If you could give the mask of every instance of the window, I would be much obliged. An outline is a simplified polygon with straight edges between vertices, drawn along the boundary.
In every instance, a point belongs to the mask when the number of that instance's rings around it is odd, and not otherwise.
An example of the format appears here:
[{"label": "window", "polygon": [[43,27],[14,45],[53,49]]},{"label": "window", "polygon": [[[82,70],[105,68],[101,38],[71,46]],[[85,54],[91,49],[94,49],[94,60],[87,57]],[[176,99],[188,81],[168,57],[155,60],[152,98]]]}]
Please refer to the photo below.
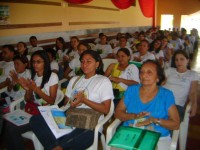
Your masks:
[{"label": "window", "polygon": [[174,16],[172,15],[167,14],[165,15],[161,15],[161,30],[172,30],[173,26],[173,24]]},{"label": "window", "polygon": [[200,25],[199,27],[200,21],[200,11],[193,14],[189,15],[182,15],[181,18],[181,27],[185,28],[187,30],[187,34],[190,34],[190,31],[194,28],[196,28],[200,34]]}]

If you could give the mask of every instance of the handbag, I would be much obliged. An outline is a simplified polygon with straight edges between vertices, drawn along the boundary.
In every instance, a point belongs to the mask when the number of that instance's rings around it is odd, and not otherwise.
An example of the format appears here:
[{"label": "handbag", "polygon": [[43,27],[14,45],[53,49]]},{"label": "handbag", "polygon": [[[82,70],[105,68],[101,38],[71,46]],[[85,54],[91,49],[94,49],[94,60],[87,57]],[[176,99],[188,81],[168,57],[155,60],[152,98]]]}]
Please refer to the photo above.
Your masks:
[{"label": "handbag", "polygon": [[35,102],[29,101],[27,101],[25,105],[25,112],[26,112],[32,115],[39,115],[40,113],[38,109],[38,106],[40,105],[33,103]]},{"label": "handbag", "polygon": [[78,128],[86,129],[90,130],[94,130],[98,122],[99,118],[99,117],[103,114],[92,109],[86,108],[70,108],[66,113],[66,125],[69,126],[75,127]]}]

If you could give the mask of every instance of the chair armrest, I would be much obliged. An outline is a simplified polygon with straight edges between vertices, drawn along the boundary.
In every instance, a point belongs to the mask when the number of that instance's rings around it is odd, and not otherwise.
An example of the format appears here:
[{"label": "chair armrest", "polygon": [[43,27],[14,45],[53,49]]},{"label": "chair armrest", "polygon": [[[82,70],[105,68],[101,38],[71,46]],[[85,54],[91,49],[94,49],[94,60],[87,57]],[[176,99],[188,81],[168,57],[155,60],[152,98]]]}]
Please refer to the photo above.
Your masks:
[{"label": "chair armrest", "polygon": [[57,93],[56,99],[54,104],[56,105],[60,104],[60,101],[61,103],[64,97],[64,93],[59,89],[58,88]]},{"label": "chair armrest", "polygon": [[[105,123],[112,117],[114,110],[114,103],[115,102],[111,101],[111,104],[109,113],[96,125],[95,129],[95,133],[93,145],[99,146],[98,145],[98,135],[100,128],[102,128]],[[96,148],[97,150],[97,147]]]},{"label": "chair armrest", "polygon": [[68,79],[64,78],[60,80],[59,79],[58,86],[61,90],[61,84],[67,81],[67,80]]},{"label": "chair armrest", "polygon": [[6,92],[7,90],[7,86],[5,87],[1,89],[0,88],[0,93]]},{"label": "chair armrest", "polygon": [[178,142],[179,134],[179,130],[173,130],[172,141],[170,146],[170,150],[176,150]]},{"label": "chair armrest", "polygon": [[24,99],[24,97],[22,97],[12,102],[11,103],[9,107],[10,108],[10,112],[11,112],[17,109],[20,109],[20,104]]},{"label": "chair armrest", "polygon": [[186,117],[186,113],[188,116],[190,113],[191,108],[192,106],[192,102],[189,102],[186,107],[184,119]]},{"label": "chair armrest", "polygon": [[120,125],[121,121],[119,119],[115,119],[111,125],[107,128],[106,143],[106,148],[107,146],[106,150],[110,150],[111,148],[112,147],[108,146],[109,141],[111,140],[113,136],[116,131],[117,127]]}]

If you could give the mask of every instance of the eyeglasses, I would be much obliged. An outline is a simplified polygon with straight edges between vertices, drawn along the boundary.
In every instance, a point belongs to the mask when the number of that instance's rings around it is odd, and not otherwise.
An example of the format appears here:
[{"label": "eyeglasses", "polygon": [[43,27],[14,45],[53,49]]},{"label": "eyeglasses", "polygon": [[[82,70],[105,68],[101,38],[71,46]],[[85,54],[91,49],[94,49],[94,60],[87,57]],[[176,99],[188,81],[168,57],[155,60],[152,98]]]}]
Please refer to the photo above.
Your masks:
[{"label": "eyeglasses", "polygon": [[40,64],[45,61],[37,60],[35,61],[30,62],[33,64]]}]

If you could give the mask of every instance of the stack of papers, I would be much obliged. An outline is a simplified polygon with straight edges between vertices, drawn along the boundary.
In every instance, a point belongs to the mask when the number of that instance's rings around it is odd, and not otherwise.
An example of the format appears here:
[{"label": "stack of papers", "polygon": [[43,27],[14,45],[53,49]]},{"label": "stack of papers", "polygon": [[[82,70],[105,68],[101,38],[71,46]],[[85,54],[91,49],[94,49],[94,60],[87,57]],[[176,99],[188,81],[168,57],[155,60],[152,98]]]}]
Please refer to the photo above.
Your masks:
[{"label": "stack of papers", "polygon": [[16,110],[12,112],[5,114],[3,117],[10,122],[18,126],[21,126],[29,123],[29,121],[32,115],[28,113],[27,113],[24,111],[19,109],[17,110]]},{"label": "stack of papers", "polygon": [[[65,112],[56,105],[51,105],[53,106],[39,106],[38,108],[40,112],[50,129],[54,135],[56,139],[62,137],[62,136],[67,134],[73,131],[74,128],[67,126],[64,127],[63,122],[63,115]],[[55,113],[53,113],[55,117],[59,117],[56,119],[58,123],[59,124],[57,124],[52,114],[53,111]],[[61,118],[61,121],[58,119]],[[60,124],[61,122],[61,126]],[[60,125],[60,129],[59,127]]]}]

